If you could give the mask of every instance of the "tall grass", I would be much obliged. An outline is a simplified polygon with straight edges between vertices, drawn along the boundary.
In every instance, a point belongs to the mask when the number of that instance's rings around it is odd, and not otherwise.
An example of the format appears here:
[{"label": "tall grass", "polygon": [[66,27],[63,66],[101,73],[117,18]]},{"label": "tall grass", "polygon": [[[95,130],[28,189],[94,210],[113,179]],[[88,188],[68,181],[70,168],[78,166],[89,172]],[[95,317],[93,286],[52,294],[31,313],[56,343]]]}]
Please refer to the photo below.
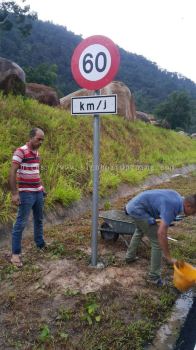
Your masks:
[{"label": "tall grass", "polygon": [[[45,130],[45,140],[40,150],[42,160],[41,173],[42,179],[48,193],[46,201],[47,208],[52,206],[59,201],[63,206],[68,206],[75,201],[92,192],[92,167],[93,161],[92,157],[93,139],[93,117],[73,117],[68,113],[59,108],[53,108],[40,104],[36,101],[12,96],[4,97],[0,94],[0,189],[7,201],[1,200],[0,204],[1,216],[0,220],[5,222],[12,213],[8,191],[7,182],[13,151],[28,140],[28,132],[32,127],[39,126]],[[196,163],[196,141],[186,136],[180,135],[173,131],[155,127],[138,121],[133,123],[116,116],[101,116],[100,161],[100,194],[104,196],[124,182],[131,184],[139,183],[148,176],[172,169],[187,164]]]}]

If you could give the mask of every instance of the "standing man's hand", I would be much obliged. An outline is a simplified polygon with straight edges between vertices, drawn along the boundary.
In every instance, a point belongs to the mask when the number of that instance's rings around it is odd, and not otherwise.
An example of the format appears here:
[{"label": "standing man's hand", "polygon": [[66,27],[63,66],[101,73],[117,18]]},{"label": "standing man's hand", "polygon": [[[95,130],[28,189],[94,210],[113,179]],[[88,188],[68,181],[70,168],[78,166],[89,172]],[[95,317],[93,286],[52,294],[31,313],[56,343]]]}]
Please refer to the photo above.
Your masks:
[{"label": "standing man's hand", "polygon": [[16,163],[12,163],[11,169],[10,171],[9,182],[12,195],[12,202],[13,204],[18,206],[20,204],[20,200],[19,193],[17,189],[16,182],[16,177],[17,171],[19,168],[20,164]]},{"label": "standing man's hand", "polygon": [[14,193],[16,194],[12,194],[12,202],[13,204],[18,206],[20,204],[20,200],[19,193]]}]

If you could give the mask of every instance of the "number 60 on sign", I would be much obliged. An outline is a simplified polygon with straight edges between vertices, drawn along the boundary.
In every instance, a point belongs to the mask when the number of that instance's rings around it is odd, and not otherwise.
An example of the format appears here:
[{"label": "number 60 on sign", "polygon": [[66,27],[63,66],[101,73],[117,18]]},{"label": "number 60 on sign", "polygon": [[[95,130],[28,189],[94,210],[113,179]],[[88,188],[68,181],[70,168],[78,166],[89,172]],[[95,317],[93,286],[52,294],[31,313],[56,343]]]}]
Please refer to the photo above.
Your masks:
[{"label": "number 60 on sign", "polygon": [[110,39],[103,36],[96,35],[88,38],[82,41],[76,48],[72,57],[71,66],[72,73],[78,85],[84,88],[91,90],[96,90],[101,88],[107,85],[113,79],[117,72],[119,66],[120,58],[118,49],[114,43]]}]

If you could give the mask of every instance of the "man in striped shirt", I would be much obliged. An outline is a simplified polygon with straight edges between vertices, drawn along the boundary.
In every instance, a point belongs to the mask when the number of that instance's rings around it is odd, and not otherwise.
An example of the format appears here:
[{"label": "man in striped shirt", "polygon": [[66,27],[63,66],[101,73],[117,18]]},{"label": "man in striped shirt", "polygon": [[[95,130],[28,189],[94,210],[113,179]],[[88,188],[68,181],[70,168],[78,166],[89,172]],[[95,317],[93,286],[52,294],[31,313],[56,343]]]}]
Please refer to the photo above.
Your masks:
[{"label": "man in striped shirt", "polygon": [[38,248],[43,249],[45,246],[43,235],[43,202],[44,189],[41,181],[39,169],[40,161],[38,150],[44,140],[44,133],[42,129],[38,128],[33,128],[29,134],[29,142],[25,145],[16,149],[13,155],[10,176],[10,185],[12,196],[12,200],[13,204],[18,205],[18,212],[15,224],[12,233],[12,250],[11,263],[18,267],[22,267],[21,254],[21,249],[22,233],[26,225],[31,209],[33,210],[34,230],[34,240]]}]

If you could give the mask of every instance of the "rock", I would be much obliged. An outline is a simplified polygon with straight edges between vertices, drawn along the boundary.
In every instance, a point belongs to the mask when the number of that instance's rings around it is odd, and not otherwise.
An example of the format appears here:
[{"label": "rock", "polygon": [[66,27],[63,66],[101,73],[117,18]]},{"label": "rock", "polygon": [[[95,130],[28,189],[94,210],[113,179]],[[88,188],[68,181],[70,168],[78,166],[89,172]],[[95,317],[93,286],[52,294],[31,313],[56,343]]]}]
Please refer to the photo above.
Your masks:
[{"label": "rock", "polygon": [[147,123],[151,123],[151,119],[147,113],[139,111],[136,111],[136,119],[140,120]]},{"label": "rock", "polygon": [[162,120],[156,120],[156,119],[153,121],[151,121],[151,125],[152,123],[153,125],[167,129],[171,129],[171,127],[168,121],[164,119]]},{"label": "rock", "polygon": [[170,125],[165,119],[161,120],[157,120],[153,115],[148,114],[144,112],[136,111],[136,119],[138,119],[146,123],[149,123],[155,126],[161,127],[164,128],[169,129],[171,128]]},{"label": "rock", "polygon": [[179,135],[188,136],[190,135],[182,130],[177,132]]},{"label": "rock", "polygon": [[22,68],[14,62],[1,57],[0,58],[0,89],[1,91],[2,89],[5,94],[11,93],[15,95],[25,95],[25,74]]},{"label": "rock", "polygon": [[192,133],[191,136],[191,138],[196,138],[196,133]]},{"label": "rock", "polygon": [[136,118],[136,111],[134,98],[130,90],[124,83],[116,81],[113,81],[101,90],[101,94],[117,94],[117,111],[118,115],[125,117],[126,119],[134,121]]},{"label": "rock", "polygon": [[[136,116],[135,103],[133,95],[132,95],[130,90],[124,83],[116,81],[114,81],[109,84],[103,88],[101,89],[100,93],[101,95],[105,95],[116,94],[117,96],[117,114],[129,120],[135,121]],[[73,97],[84,96],[90,96],[95,95],[94,91],[84,89],[80,89],[60,99],[60,105],[61,105],[63,109],[70,110],[71,108],[71,98]]]},{"label": "rock", "polygon": [[38,100],[41,103],[46,104],[50,106],[57,106],[60,104],[58,96],[56,91],[52,88],[48,86],[42,84],[32,83],[27,83],[26,86],[26,96],[30,98]]}]

